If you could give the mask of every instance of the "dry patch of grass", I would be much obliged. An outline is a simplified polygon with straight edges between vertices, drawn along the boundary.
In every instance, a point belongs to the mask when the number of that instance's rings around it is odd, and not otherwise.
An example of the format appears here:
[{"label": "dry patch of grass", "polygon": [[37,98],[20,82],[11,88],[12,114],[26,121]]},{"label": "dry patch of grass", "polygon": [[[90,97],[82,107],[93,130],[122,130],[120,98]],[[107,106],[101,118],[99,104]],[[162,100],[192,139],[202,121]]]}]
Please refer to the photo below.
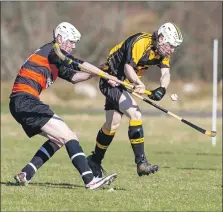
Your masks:
[{"label": "dry patch of grass", "polygon": [[[166,115],[158,117],[152,117],[144,116],[143,119],[144,133],[146,142],[151,143],[155,143],[160,142],[161,137],[165,143],[169,143],[171,144],[184,142],[188,140],[188,137],[190,137],[197,142],[206,142],[212,139],[196,131],[192,128],[173,118]],[[94,143],[98,131],[104,123],[105,119],[103,114],[95,116],[87,114],[85,115],[72,115],[60,114],[61,117],[67,124],[78,136],[82,140],[88,140]],[[3,136],[10,136],[14,137],[18,136],[22,136],[23,132],[21,127],[13,118],[10,114],[1,114],[1,120],[2,128],[1,128]],[[123,141],[129,144],[128,133],[129,119],[124,116],[118,129],[116,135],[115,140]],[[204,118],[200,119],[196,118],[191,118],[187,120],[205,129],[210,130],[211,128],[211,118]],[[217,122],[218,139],[221,139],[222,135],[222,119],[218,119]],[[168,139],[165,138],[168,137]]]},{"label": "dry patch of grass", "polygon": [[[171,82],[166,96],[159,102],[155,103],[169,110],[176,111],[180,110],[191,111],[206,111],[210,112],[212,109],[212,84],[201,82],[196,83],[199,89],[199,93],[192,94],[184,93],[183,88],[184,82]],[[91,80],[90,83],[94,85],[98,91],[97,93],[97,97],[93,99],[78,95],[74,93],[73,85],[62,80],[59,80],[48,89],[42,92],[41,96],[41,100],[50,105],[58,106],[62,108],[85,109],[99,109],[103,110],[104,106],[105,98],[100,92],[98,88],[97,80]],[[6,104],[8,101],[8,96],[10,95],[11,89],[13,82],[1,82],[1,103]],[[135,97],[138,103],[142,110],[157,110],[150,106]],[[218,88],[218,98],[217,107],[220,112],[222,109],[222,89]],[[156,84],[158,83],[148,82],[144,83],[148,88],[153,89],[160,85]],[[176,93],[179,97],[179,101],[173,102],[169,97],[172,93]]]}]

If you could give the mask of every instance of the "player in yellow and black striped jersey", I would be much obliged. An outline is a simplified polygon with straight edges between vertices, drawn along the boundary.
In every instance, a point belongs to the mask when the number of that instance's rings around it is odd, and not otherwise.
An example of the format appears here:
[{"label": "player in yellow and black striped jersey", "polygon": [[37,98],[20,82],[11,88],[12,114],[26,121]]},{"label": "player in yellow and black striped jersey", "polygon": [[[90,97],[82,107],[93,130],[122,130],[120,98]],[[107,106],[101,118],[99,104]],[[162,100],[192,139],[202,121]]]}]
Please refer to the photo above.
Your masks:
[{"label": "player in yellow and black striped jersey", "polygon": [[127,38],[125,41],[124,41],[114,47],[110,52],[106,63],[101,66],[100,68],[105,71],[112,75],[117,76],[121,80],[125,80],[127,77],[124,72],[124,67],[126,63],[132,66],[139,78],[143,76],[144,72],[151,66],[156,65],[161,68],[170,68],[170,56],[165,57],[157,53],[156,44],[156,36],[154,32],[154,34],[144,33],[137,33]]},{"label": "player in yellow and black striped jersey", "polygon": [[[123,81],[125,80],[131,83],[135,86],[135,92],[141,94],[145,93],[145,87],[140,79],[150,66],[157,65],[161,71],[160,86],[156,89],[152,91],[152,95],[148,96],[153,100],[158,101],[162,99],[166,92],[166,89],[170,82],[170,58],[173,52],[179,47],[183,40],[182,34],[177,26],[172,23],[165,23],[154,32],[152,33],[141,32],[130,36],[125,40],[112,48],[106,62],[99,67],[101,69]],[[95,150],[92,155],[88,156],[88,162],[95,176],[102,176],[102,171],[101,163],[106,151],[113,139],[124,113],[129,119],[129,124],[128,135],[135,157],[135,162],[137,165],[137,172],[139,176],[155,173],[160,168],[156,165],[151,165],[146,158],[144,150],[144,135],[142,123],[142,115],[140,109],[135,101],[127,91],[122,86],[118,86],[104,79],[100,79],[99,88],[106,98],[105,104],[106,118],[105,122],[99,131],[96,140]]]}]

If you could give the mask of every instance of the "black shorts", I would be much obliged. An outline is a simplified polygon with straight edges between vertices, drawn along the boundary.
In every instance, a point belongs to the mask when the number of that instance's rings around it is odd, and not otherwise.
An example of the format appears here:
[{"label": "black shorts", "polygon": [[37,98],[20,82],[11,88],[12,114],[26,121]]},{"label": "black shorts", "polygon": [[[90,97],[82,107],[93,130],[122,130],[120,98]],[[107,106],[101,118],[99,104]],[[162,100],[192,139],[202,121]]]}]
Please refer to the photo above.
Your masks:
[{"label": "black shorts", "polygon": [[106,97],[105,104],[105,110],[114,110],[120,113],[120,114],[124,114],[119,110],[119,101],[122,94],[125,89],[124,87],[120,86],[112,87],[107,81],[107,80],[101,78],[99,82],[99,88],[102,94]]},{"label": "black shorts", "polygon": [[53,117],[54,113],[49,107],[49,106],[45,104],[37,98],[29,94],[23,93],[19,93],[18,95],[11,97],[10,98],[9,108],[12,115],[15,119],[17,122],[21,124],[28,137],[31,137],[38,134],[42,132],[41,129],[49,120]]}]

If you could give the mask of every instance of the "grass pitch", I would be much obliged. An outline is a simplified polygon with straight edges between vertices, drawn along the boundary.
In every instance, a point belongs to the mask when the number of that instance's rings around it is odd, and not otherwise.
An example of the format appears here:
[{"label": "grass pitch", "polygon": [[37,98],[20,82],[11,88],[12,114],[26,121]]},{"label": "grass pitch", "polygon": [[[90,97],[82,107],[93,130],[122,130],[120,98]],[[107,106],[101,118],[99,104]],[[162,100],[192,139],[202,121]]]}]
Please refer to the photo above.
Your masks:
[{"label": "grass pitch", "polygon": [[[219,118],[218,123],[217,147],[212,147],[210,138],[166,115],[158,117],[144,117],[145,147],[148,159],[152,162],[160,165],[160,171],[154,175],[142,177],[137,177],[133,154],[127,135],[128,121],[125,117],[107,153],[103,166],[109,173],[115,172],[119,175],[114,183],[99,190],[95,191],[86,190],[79,175],[72,165],[64,147],[38,171],[28,187],[11,186],[12,179],[31,158],[46,139],[38,136],[32,139],[28,138],[14,119],[7,113],[3,113],[1,118],[1,211],[222,211],[222,125]],[[60,115],[77,134],[84,150],[87,155],[93,150],[96,135],[104,120],[104,115]],[[206,129],[211,129],[211,119],[190,119],[190,121]],[[109,192],[109,188],[114,188],[114,192]]]}]

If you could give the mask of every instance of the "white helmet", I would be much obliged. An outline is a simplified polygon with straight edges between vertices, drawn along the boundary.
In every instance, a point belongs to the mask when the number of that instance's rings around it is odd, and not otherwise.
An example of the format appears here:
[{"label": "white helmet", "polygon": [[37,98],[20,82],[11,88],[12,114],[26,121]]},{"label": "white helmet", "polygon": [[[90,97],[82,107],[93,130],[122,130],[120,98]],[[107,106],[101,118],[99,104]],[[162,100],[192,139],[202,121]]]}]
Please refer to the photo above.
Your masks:
[{"label": "white helmet", "polygon": [[59,24],[56,28],[54,32],[54,36],[56,39],[58,35],[61,35],[62,36],[62,40],[64,41],[68,40],[72,41],[77,42],[80,40],[81,36],[80,32],[71,24],[67,22],[63,22]]},{"label": "white helmet", "polygon": [[158,32],[157,31],[158,37],[161,33],[164,37],[164,38],[162,42],[158,44],[163,44],[167,43],[167,42],[176,47],[180,45],[183,41],[183,37],[179,29],[175,24],[168,22],[159,27]]}]

